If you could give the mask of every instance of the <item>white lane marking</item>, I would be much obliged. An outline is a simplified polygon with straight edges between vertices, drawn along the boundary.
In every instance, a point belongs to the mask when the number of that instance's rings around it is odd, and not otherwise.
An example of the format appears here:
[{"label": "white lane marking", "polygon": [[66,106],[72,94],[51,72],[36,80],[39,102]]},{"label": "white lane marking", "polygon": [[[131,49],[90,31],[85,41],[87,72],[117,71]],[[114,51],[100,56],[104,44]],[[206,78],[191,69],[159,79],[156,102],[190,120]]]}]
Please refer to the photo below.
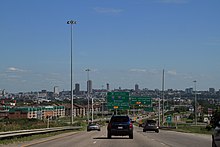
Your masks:
[{"label": "white lane marking", "polygon": [[93,144],[96,144],[96,141],[94,141]]},{"label": "white lane marking", "polygon": [[161,143],[160,144],[165,146],[167,144]]}]

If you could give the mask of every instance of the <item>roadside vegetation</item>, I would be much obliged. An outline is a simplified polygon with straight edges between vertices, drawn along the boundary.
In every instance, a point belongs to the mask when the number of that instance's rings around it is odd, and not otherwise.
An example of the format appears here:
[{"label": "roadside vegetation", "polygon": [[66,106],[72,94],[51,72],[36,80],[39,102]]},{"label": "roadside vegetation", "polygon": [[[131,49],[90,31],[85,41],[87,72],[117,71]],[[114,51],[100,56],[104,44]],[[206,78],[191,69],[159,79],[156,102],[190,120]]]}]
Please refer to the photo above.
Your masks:
[{"label": "roadside vegetation", "polygon": [[[47,128],[48,124],[48,120],[29,119],[1,119],[0,122],[0,132],[13,131],[20,130],[39,129],[43,128]],[[70,132],[79,131],[79,130],[65,130],[67,131],[49,132],[51,133],[38,134],[27,136],[15,137],[2,139],[0,140],[0,144],[9,144],[21,142],[30,141],[36,139],[44,138]],[[66,118],[62,118],[55,120],[50,120],[49,123],[49,127],[57,127],[70,126],[70,118],[68,117],[64,117]],[[82,121],[84,120],[81,118],[74,118],[74,125],[72,126],[82,126],[82,129],[79,129],[81,130],[85,130],[87,125],[86,121]]]},{"label": "roadside vegetation", "polygon": [[175,130],[175,131],[188,133],[192,133],[207,134],[212,134],[213,129],[208,127],[209,126],[199,126],[185,125],[178,125],[178,126]]},{"label": "roadside vegetation", "polygon": [[64,133],[73,132],[73,130],[67,130],[65,131],[54,132],[43,134],[39,134],[28,136],[19,137],[15,137],[8,139],[2,139],[0,140],[0,144],[5,145],[9,144],[13,144],[16,143],[16,144],[20,142],[21,144],[21,142],[30,141],[37,139],[39,139],[53,136],[58,135]]},{"label": "roadside vegetation", "polygon": [[[32,119],[1,119],[0,122],[0,132],[12,131],[21,130],[37,129],[50,127],[57,127],[70,126],[70,119],[69,117],[66,117],[57,119],[51,120],[44,119],[46,120]],[[83,121],[83,118],[74,118],[74,122],[73,126],[85,126],[85,121]]]}]

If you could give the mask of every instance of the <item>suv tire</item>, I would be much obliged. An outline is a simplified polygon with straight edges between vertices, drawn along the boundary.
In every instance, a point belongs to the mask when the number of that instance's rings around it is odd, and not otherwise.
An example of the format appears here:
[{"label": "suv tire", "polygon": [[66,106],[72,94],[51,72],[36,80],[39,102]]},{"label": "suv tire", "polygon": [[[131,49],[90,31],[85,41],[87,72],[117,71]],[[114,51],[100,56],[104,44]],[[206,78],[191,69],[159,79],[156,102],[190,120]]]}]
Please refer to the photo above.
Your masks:
[{"label": "suv tire", "polygon": [[111,139],[111,135],[108,131],[108,135],[107,138],[110,139]]},{"label": "suv tire", "polygon": [[133,133],[129,135],[129,139],[133,139]]}]

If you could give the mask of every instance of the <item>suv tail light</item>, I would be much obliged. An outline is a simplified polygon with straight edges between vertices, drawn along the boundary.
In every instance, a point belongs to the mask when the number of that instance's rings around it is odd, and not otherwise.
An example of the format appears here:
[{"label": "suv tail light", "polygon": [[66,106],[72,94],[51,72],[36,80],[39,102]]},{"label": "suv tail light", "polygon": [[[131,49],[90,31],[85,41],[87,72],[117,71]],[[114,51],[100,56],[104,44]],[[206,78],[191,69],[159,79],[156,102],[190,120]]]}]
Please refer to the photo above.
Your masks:
[{"label": "suv tail light", "polygon": [[133,128],[133,124],[131,123],[130,122],[129,128],[132,129]]},{"label": "suv tail light", "polygon": [[108,124],[108,129],[111,129],[111,123]]}]

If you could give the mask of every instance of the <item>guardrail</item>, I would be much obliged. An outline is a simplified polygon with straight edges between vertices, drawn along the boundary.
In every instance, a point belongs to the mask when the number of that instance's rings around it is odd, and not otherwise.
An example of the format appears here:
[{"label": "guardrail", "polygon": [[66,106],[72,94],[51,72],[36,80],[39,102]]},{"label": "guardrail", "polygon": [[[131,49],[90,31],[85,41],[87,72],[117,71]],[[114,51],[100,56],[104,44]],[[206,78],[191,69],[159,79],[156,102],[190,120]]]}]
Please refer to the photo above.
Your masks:
[{"label": "guardrail", "polygon": [[175,126],[161,126],[158,128],[165,130],[177,129],[177,127]]},{"label": "guardrail", "polygon": [[75,130],[83,128],[80,126],[75,127],[69,126],[67,127],[62,127],[48,128],[40,129],[24,130],[13,131],[5,132],[0,132],[0,139],[5,138],[9,138],[19,136],[26,136],[36,134],[40,134],[52,132],[67,130]]}]

